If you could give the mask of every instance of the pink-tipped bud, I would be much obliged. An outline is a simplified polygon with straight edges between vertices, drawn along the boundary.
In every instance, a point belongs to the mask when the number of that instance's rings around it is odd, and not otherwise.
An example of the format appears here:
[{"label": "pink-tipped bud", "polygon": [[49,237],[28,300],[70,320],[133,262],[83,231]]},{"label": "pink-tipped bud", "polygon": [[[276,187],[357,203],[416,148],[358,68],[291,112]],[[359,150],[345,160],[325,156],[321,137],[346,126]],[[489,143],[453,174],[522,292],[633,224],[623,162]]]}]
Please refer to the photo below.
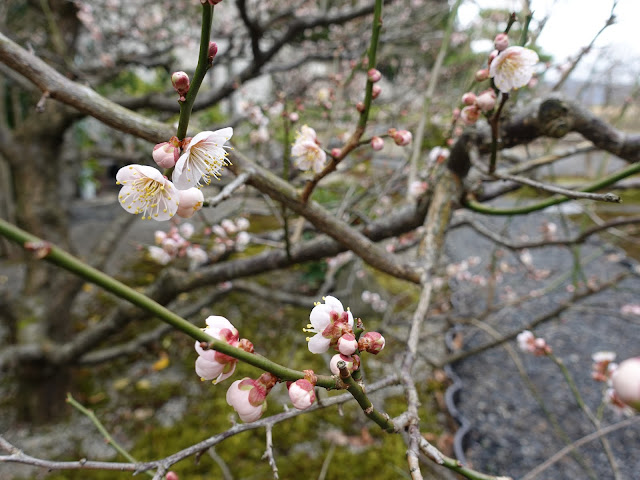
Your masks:
[{"label": "pink-tipped bud", "polygon": [[294,123],[298,121],[299,119],[299,114],[296,112],[291,112],[288,116],[290,122]]},{"label": "pink-tipped bud", "polygon": [[476,104],[482,112],[486,112],[491,111],[495,107],[496,99],[496,95],[494,90],[490,89],[483,92],[477,96],[476,100]]},{"label": "pink-tipped bud", "polygon": [[622,361],[612,374],[612,386],[618,399],[637,410],[640,410],[640,356]]},{"label": "pink-tipped bud", "polygon": [[211,64],[213,61],[218,52],[218,48],[217,43],[213,42],[209,42],[208,55],[208,62]]},{"label": "pink-tipped bud", "polygon": [[331,148],[330,155],[334,158],[341,158],[339,157],[343,154],[342,153],[341,149],[337,148],[333,148],[332,150]]},{"label": "pink-tipped bud", "polygon": [[375,136],[371,138],[371,146],[373,150],[378,151],[382,150],[384,146],[384,141],[381,137],[377,136]]},{"label": "pink-tipped bud", "polygon": [[373,82],[374,83],[378,82],[381,78],[381,72],[374,68],[372,68],[368,70],[367,74],[369,81]]},{"label": "pink-tipped bud", "polygon": [[197,188],[193,187],[186,190],[179,190],[179,205],[176,214],[183,218],[189,218],[193,216],[195,212],[201,209],[203,205],[204,199],[202,191]]},{"label": "pink-tipped bud", "polygon": [[404,130],[397,130],[392,136],[392,137],[397,146],[406,146],[410,144],[412,140],[412,135],[410,131]]},{"label": "pink-tipped bud", "polygon": [[179,476],[174,472],[172,471],[170,471],[166,473],[165,479],[168,480],[179,480]]},{"label": "pink-tipped bud", "polygon": [[374,99],[378,98],[382,91],[382,88],[378,85],[373,85],[372,90],[372,98]]},{"label": "pink-tipped bud", "polygon": [[495,49],[499,51],[502,51],[509,47],[509,40],[508,35],[504,33],[500,33],[495,37],[494,42]]},{"label": "pink-tipped bud", "polygon": [[469,106],[474,104],[476,100],[476,96],[473,92],[468,92],[462,95],[462,101],[464,104]]},{"label": "pink-tipped bud", "polygon": [[360,338],[358,345],[360,351],[367,351],[367,352],[375,355],[379,353],[384,348],[385,344],[385,339],[380,333],[376,332],[368,332],[363,335]]},{"label": "pink-tipped bud", "polygon": [[152,154],[153,159],[159,167],[164,168],[170,168],[174,166],[179,158],[180,154],[180,149],[169,142],[162,142],[154,146]]},{"label": "pink-tipped bud", "polygon": [[475,124],[479,117],[480,113],[480,109],[475,105],[467,106],[463,108],[460,115],[460,119],[468,126]]},{"label": "pink-tipped bud", "polygon": [[258,381],[247,378],[236,381],[229,387],[226,396],[227,403],[235,409],[242,421],[249,423],[258,420],[267,407],[266,398],[268,391]]},{"label": "pink-tipped bud", "polygon": [[188,92],[190,87],[190,81],[189,77],[186,73],[182,71],[178,71],[173,73],[171,77],[172,84],[174,88],[180,96],[180,101],[185,101],[185,96]]},{"label": "pink-tipped bud", "polygon": [[479,82],[486,80],[489,78],[489,70],[487,69],[479,69],[475,74],[475,80]]},{"label": "pink-tipped bud", "polygon": [[342,360],[346,363],[346,367],[351,373],[359,368],[360,361],[358,355],[348,356],[341,354],[337,354],[332,357],[330,364],[330,368],[331,372],[335,375],[339,375],[340,371],[338,368],[337,363]]},{"label": "pink-tipped bud", "polygon": [[363,102],[358,102],[356,105],[356,110],[361,113],[365,110],[365,106]]},{"label": "pink-tipped bud", "polygon": [[207,4],[212,5],[214,6],[220,3],[221,3],[222,0],[201,0],[201,3],[204,4],[209,3]]},{"label": "pink-tipped bud", "polygon": [[314,385],[305,379],[301,379],[288,384],[288,391],[290,399],[294,407],[299,410],[304,410],[310,407],[315,402],[316,398],[314,389]]},{"label": "pink-tipped bud", "polygon": [[337,348],[340,353],[344,355],[349,356],[356,352],[358,348],[358,343],[356,340],[354,335],[349,333],[345,333],[339,338],[337,342]]},{"label": "pink-tipped bud", "polygon": [[454,121],[458,119],[460,116],[461,110],[458,108],[454,108],[452,112],[452,117]]}]

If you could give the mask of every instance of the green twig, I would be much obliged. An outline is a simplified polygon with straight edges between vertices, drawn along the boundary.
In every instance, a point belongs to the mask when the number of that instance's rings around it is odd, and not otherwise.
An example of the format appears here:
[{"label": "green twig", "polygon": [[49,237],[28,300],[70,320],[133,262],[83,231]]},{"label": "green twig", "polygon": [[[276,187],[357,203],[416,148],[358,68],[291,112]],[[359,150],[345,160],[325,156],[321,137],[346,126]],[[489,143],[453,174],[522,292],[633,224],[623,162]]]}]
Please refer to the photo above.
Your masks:
[{"label": "green twig", "polygon": [[[464,201],[464,205],[471,210],[480,213],[491,215],[511,215],[526,214],[541,210],[551,206],[566,202],[573,199],[566,197],[552,196],[548,199],[538,203],[521,207],[509,208],[495,208],[487,206],[468,197]],[[636,173],[640,172],[640,163],[635,163],[622,170],[586,186],[578,191],[587,192],[594,192],[613,184]]]},{"label": "green twig", "polygon": [[[304,378],[304,372],[287,368],[259,355],[250,353],[209,336],[202,330],[153,300],[123,283],[92,267],[65,251],[31,234],[0,218],[0,235],[5,237],[19,244],[28,250],[33,250],[33,246],[38,246],[39,257],[83,278],[87,281],[95,284],[123,299],[139,307],[168,324],[197,340],[208,343],[210,348],[242,361],[258,368],[272,373],[282,380],[295,380]],[[336,388],[336,379],[326,376],[319,376],[317,385],[324,388],[331,389]]]},{"label": "green twig", "polygon": [[200,43],[197,66],[187,94],[184,102],[180,102],[180,113],[177,134],[178,139],[182,140],[186,137],[193,106],[199,89],[206,74],[211,65],[209,61],[209,43],[210,41],[214,7],[206,3],[202,5],[202,18]]},{"label": "green twig", "polygon": [[[75,408],[88,417],[104,437],[107,444],[111,445],[113,448],[130,462],[134,464],[139,462],[113,438],[100,421],[92,410],[88,409],[75,400],[69,392],[66,401]],[[155,476],[151,472],[147,471],[145,473],[151,477]]]}]

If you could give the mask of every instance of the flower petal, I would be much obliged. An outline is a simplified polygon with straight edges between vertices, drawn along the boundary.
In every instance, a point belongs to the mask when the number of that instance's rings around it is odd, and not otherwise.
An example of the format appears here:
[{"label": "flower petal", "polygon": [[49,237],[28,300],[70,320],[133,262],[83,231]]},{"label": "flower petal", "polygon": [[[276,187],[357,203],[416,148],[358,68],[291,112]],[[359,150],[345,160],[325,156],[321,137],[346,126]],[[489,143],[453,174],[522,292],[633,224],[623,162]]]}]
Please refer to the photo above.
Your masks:
[{"label": "flower petal", "polygon": [[331,339],[323,337],[321,333],[319,333],[310,338],[308,343],[308,347],[310,352],[316,354],[323,353],[327,351],[330,345]]}]

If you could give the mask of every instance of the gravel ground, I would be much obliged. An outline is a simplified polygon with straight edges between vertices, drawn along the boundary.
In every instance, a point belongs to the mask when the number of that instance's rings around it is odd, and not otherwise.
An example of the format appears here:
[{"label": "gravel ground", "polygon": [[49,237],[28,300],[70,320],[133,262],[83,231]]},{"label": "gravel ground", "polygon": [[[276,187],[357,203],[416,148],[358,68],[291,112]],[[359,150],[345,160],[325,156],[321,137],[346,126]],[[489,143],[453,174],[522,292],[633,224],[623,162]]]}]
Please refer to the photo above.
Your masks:
[{"label": "gravel ground", "polygon": [[[454,369],[464,385],[458,396],[458,407],[471,424],[471,431],[465,438],[467,462],[484,472],[520,478],[573,441],[594,432],[595,428],[577,404],[559,369],[550,359],[520,352],[514,339],[506,344],[454,363]],[[640,268],[619,250],[594,237],[577,250],[585,277],[600,283],[626,272],[628,276],[616,286],[573,303],[566,311],[534,329],[534,334],[545,338],[556,356],[564,362],[587,406],[595,413],[602,402],[604,385],[591,379],[591,355],[599,350],[616,351],[619,360],[640,354],[640,316],[620,314],[621,305],[640,302]],[[507,251],[500,260],[513,267],[514,271],[504,273],[502,281],[497,285],[494,303],[503,303],[506,297],[524,295],[550,284],[556,285],[551,293],[514,306],[499,308],[489,316],[483,316],[487,305],[487,288],[465,279],[452,280],[452,302],[455,314],[463,325],[464,351],[483,345],[499,336],[520,330],[532,321],[557,307],[562,302],[569,301],[574,260],[570,250],[561,246],[530,250],[533,269],[550,271],[547,279],[539,280],[523,266],[516,254]],[[535,478],[541,479],[569,479],[596,478],[600,480],[616,478],[600,441],[595,440],[578,449],[575,455],[567,455]],[[619,473],[619,480],[636,480],[640,478],[640,422],[607,435]],[[481,256],[481,263],[469,269],[472,274],[486,275],[490,260],[486,254],[494,249],[491,243],[464,227],[449,234],[447,244],[450,261],[457,262],[474,255]],[[509,235],[515,240],[526,233],[539,232],[546,220],[560,222],[548,213],[531,215],[512,221],[508,226]],[[602,427],[627,418],[609,407],[603,410]],[[493,232],[501,232],[506,220],[478,217],[484,223],[491,223]],[[553,426],[554,421],[558,423],[568,441]],[[532,394],[533,386],[541,402]]]}]

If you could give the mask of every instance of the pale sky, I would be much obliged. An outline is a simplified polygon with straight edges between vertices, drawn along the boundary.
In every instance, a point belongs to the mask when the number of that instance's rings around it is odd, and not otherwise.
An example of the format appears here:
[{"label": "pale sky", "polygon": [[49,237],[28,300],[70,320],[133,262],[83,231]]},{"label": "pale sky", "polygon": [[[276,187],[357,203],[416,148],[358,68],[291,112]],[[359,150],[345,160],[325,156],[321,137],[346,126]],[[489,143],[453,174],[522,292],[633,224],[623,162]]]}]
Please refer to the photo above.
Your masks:
[{"label": "pale sky", "polygon": [[[603,25],[609,16],[613,0],[531,0],[531,8],[534,13],[534,19],[540,19],[552,12],[537,43],[547,52],[553,55],[556,62],[561,62],[587,45]],[[615,11],[616,23],[608,27],[598,39],[595,45],[595,51],[583,60],[584,65],[574,73],[575,78],[586,77],[591,71],[591,67],[603,47],[607,49],[607,57],[624,62],[624,66],[618,67],[626,82],[632,81],[640,72],[640,0],[618,0]],[[459,18],[462,24],[469,22],[478,13],[478,6],[502,6],[517,12],[521,11],[522,0],[467,0],[461,7]]]}]

